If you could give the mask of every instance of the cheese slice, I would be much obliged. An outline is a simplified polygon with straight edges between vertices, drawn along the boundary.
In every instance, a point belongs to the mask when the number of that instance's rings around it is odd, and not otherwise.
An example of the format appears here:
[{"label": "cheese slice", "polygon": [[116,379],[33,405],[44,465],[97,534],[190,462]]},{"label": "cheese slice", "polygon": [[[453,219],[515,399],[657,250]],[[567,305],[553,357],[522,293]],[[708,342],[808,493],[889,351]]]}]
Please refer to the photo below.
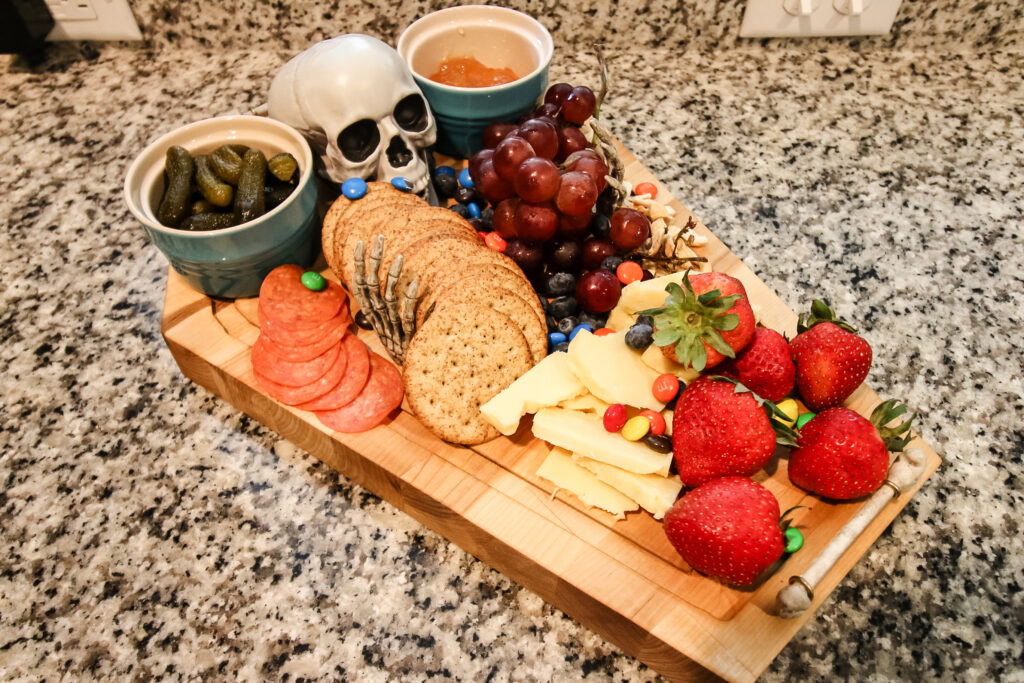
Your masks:
[{"label": "cheese slice", "polygon": [[625,512],[639,510],[639,504],[610,485],[601,481],[597,475],[575,463],[570,453],[558,448],[554,448],[537,471],[537,475],[551,482],[560,488],[568,490],[578,497],[584,504],[602,509],[620,518],[624,518]]},{"label": "cheese slice", "polygon": [[640,354],[626,346],[623,332],[601,336],[596,336],[582,328],[569,344],[568,357],[570,369],[592,394],[606,403],[620,403],[630,406],[661,411],[665,404],[657,400],[652,393],[653,382],[659,374],[642,362]]},{"label": "cheese slice", "polygon": [[664,410],[662,414],[666,422],[665,435],[672,436],[673,425],[674,417],[674,410]]},{"label": "cheese slice", "polygon": [[637,474],[623,469],[574,454],[574,461],[583,468],[595,474],[600,481],[611,486],[627,496],[653,515],[657,519],[662,519],[664,515],[675,502],[682,488],[682,484],[678,475],[666,477],[655,474]]},{"label": "cheese slice", "polygon": [[661,454],[639,442],[628,441],[619,434],[605,431],[600,416],[558,408],[544,408],[535,415],[533,423],[533,433],[536,437],[577,454],[636,473],[668,475],[673,454]]},{"label": "cheese slice", "polygon": [[662,353],[661,348],[651,345],[641,355],[641,360],[658,374],[663,374],[667,373],[672,374],[679,378],[683,383],[688,384],[699,377],[699,373],[691,368],[679,364],[669,359]]},{"label": "cheese slice", "polygon": [[560,402],[557,407],[584,412],[590,412],[602,417],[609,406],[609,404],[588,393],[584,393],[579,396]]},{"label": "cheese slice", "polygon": [[544,407],[556,405],[560,402],[577,396],[585,392],[585,387],[569,368],[567,353],[552,353],[479,408],[483,417],[504,435],[512,435],[517,431],[521,417],[528,412],[535,412]]},{"label": "cheese slice", "polygon": [[663,306],[668,295],[664,288],[670,283],[681,284],[686,271],[681,271],[645,281],[638,281],[631,283],[622,289],[619,301],[616,306],[610,313],[606,326],[614,330],[618,331],[628,328],[634,321],[636,311]]}]

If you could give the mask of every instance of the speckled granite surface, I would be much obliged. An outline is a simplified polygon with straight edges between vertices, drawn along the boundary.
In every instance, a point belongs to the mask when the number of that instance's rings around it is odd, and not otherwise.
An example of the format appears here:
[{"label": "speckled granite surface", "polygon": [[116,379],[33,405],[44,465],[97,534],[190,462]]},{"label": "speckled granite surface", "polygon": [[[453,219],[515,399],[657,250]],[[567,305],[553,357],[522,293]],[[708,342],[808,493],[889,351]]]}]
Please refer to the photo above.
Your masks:
[{"label": "speckled granite surface", "polygon": [[[4,679],[265,679],[652,680],[656,674],[559,612],[180,376],[159,332],[166,264],[125,211],[119,190],[127,164],[150,139],[184,122],[260,104],[274,71],[310,33],[308,16],[296,10],[263,8],[294,21],[258,49],[235,43],[220,47],[221,17],[183,21],[164,6],[138,4],[139,21],[159,32],[148,45],[57,46],[39,67],[4,57],[0,63],[0,138],[7,175],[0,210],[6,237],[0,244],[0,672]],[[941,10],[904,2],[910,18],[941,14],[927,35],[909,20],[893,40],[752,43],[732,39],[685,51],[678,45],[615,45],[613,71],[621,77],[604,109],[611,129],[793,308],[820,294],[856,317],[877,355],[869,381],[884,396],[902,396],[919,411],[919,429],[946,463],[764,674],[764,680],[1023,680],[1024,552],[1018,511],[1024,502],[1020,317],[1024,307],[1024,72],[1019,10],[1010,3],[945,3]],[[572,60],[563,30],[552,77],[578,81],[593,79],[594,59]],[[409,5],[397,21],[361,4],[368,30],[384,36],[419,10]],[[719,12],[731,11],[738,26],[738,3],[718,3]],[[562,22],[552,2],[549,26]]]}]

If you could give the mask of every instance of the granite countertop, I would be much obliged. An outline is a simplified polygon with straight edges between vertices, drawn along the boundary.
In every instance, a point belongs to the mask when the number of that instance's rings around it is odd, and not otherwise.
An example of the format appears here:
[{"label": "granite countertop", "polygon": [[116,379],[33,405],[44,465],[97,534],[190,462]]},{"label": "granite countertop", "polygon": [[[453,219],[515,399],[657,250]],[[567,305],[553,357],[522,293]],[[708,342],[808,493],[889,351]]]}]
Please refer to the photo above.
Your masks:
[{"label": "granite countertop", "polygon": [[[6,183],[0,204],[6,238],[0,249],[0,676],[7,679],[198,677],[216,679],[447,678],[465,680],[653,680],[655,673],[581,625],[181,376],[159,333],[167,263],[130,218],[120,195],[125,169],[147,142],[182,123],[260,105],[276,68],[326,29],[293,31],[261,48],[214,39],[223,25],[182,18],[160,4],[138,4],[147,44],[55,45],[40,65],[9,57],[0,58],[1,132]],[[794,310],[823,295],[857,323],[876,351],[869,382],[884,397],[902,397],[917,411],[917,428],[945,463],[763,675],[764,680],[849,679],[1024,680],[1022,572],[1022,344],[1018,330],[1024,303],[1024,45],[1013,3],[984,3],[981,21],[904,41],[726,41],[688,44],[670,31],[634,42],[622,34],[607,47],[616,81],[603,111],[610,129]],[[595,81],[594,56],[559,32],[552,80]],[[392,39],[395,25],[370,19],[361,29]],[[403,18],[423,8],[406,2]],[[911,1],[914,17],[929,12]]]}]

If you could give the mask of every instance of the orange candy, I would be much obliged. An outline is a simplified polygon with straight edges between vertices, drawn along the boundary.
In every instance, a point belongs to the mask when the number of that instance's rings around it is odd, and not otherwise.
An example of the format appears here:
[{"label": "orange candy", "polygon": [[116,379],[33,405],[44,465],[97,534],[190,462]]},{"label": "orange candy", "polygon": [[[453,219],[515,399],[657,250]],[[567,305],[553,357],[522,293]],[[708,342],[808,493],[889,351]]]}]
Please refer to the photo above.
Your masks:
[{"label": "orange candy", "polygon": [[598,329],[593,332],[593,336],[605,336],[616,333],[611,328],[603,327]]},{"label": "orange candy", "polygon": [[634,194],[639,195],[648,194],[653,198],[657,196],[658,190],[654,183],[648,182],[644,182],[637,185],[634,189]]},{"label": "orange candy", "polygon": [[674,375],[670,373],[664,373],[656,378],[652,386],[652,395],[659,401],[666,403],[675,398],[679,391],[680,384],[678,378]]},{"label": "orange candy", "polygon": [[642,280],[643,276],[643,269],[638,263],[631,261],[624,261],[616,268],[616,276],[619,281],[625,285]]},{"label": "orange candy", "polygon": [[647,418],[650,424],[650,433],[657,435],[665,434],[666,426],[666,422],[663,415],[655,410],[645,409],[639,413],[639,416]]},{"label": "orange candy", "polygon": [[501,235],[496,232],[492,232],[487,234],[484,240],[487,246],[491,249],[498,252],[504,252],[507,247],[507,243],[505,239],[501,237]]}]

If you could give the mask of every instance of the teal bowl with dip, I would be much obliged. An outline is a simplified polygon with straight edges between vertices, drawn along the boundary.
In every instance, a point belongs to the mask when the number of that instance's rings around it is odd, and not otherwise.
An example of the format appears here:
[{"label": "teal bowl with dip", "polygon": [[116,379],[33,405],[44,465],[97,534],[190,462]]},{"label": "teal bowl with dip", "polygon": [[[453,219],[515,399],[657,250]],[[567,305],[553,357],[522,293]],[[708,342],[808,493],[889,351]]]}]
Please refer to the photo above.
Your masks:
[{"label": "teal bowl with dip", "polygon": [[[448,8],[426,15],[409,26],[398,39],[397,50],[409,66],[433,113],[438,125],[437,150],[450,156],[469,157],[482,147],[482,132],[490,123],[498,121],[515,121],[522,115],[532,110],[547,88],[549,66],[553,51],[553,42],[547,29],[530,16],[513,10],[494,6],[469,5]],[[491,69],[509,68],[520,78],[507,84],[484,87],[457,87],[436,82],[430,79],[438,70],[444,60],[453,57],[472,57]]]},{"label": "teal bowl with dip", "polygon": [[[305,267],[311,265],[318,255],[320,228],[316,210],[317,190],[312,153],[305,139],[293,128],[275,120],[257,116],[240,115],[213,118],[192,123],[160,137],[145,148],[129,167],[124,185],[124,196],[130,212],[139,221],[150,240],[167,258],[172,266],[194,289],[212,297],[237,298],[257,295],[263,279],[276,266],[292,263]],[[256,219],[229,228],[207,231],[182,230],[162,225],[156,217],[165,186],[164,170],[168,148],[178,144],[194,155],[209,153],[225,143],[238,143],[261,150],[268,159],[281,152],[290,152],[297,159],[299,176],[295,189],[282,203]]]}]

